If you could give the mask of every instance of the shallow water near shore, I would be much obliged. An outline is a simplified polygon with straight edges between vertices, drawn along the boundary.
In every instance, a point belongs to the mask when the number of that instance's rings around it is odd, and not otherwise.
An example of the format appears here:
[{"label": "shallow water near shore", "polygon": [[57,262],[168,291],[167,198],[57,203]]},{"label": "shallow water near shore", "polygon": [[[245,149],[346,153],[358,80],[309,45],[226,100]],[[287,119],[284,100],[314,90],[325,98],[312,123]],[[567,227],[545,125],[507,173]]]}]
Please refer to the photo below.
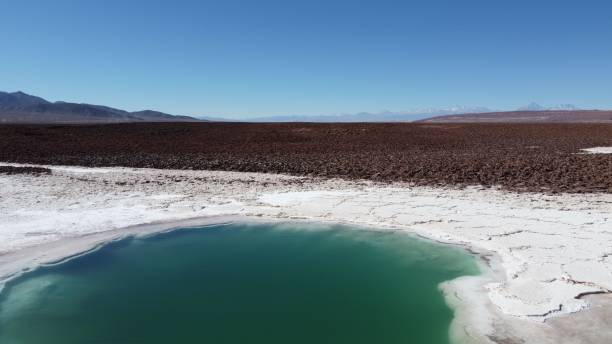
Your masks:
[{"label": "shallow water near shore", "polygon": [[37,343],[159,343],[182,342],[233,343],[449,343],[449,328],[453,315],[437,286],[442,282],[466,275],[479,274],[477,259],[458,248],[437,244],[400,233],[374,231],[337,226],[289,223],[285,224],[232,224],[174,231],[145,238],[127,239],[107,245],[96,251],[54,266],[40,268],[9,283],[0,296],[0,343],[30,344]]}]

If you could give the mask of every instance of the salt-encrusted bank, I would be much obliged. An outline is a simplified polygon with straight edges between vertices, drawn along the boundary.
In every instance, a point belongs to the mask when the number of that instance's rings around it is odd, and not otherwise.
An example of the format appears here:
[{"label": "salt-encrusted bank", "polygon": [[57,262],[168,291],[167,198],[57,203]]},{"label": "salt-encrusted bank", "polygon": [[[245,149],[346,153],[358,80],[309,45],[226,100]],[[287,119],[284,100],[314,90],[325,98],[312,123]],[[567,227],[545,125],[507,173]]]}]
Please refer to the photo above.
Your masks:
[{"label": "salt-encrusted bank", "polygon": [[612,154],[612,147],[594,147],[592,148],[582,149],[583,152],[594,154]]},{"label": "salt-encrusted bank", "polygon": [[585,294],[609,292],[612,286],[612,194],[564,195],[520,194],[475,188],[453,189],[374,184],[369,182],[352,182],[250,173],[111,168],[99,169],[45,166],[53,170],[52,175],[0,175],[0,258],[50,242],[100,233],[145,223],[175,221],[189,218],[224,215],[242,215],[269,218],[295,218],[352,223],[404,230],[441,241],[463,244],[478,250],[496,253],[504,275],[486,284],[489,300],[505,315],[536,320],[577,311],[587,307],[586,300],[577,297]]}]

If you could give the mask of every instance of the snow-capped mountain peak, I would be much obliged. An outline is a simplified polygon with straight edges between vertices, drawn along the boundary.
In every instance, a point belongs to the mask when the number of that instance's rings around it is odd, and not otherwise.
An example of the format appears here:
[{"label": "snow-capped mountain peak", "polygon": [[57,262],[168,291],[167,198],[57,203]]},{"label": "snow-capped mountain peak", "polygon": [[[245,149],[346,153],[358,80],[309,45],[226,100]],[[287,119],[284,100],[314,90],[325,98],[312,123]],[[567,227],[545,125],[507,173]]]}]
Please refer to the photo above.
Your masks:
[{"label": "snow-capped mountain peak", "polygon": [[531,103],[525,106],[518,108],[519,111],[541,111],[546,110],[548,109],[539,104],[534,102],[531,102]]}]

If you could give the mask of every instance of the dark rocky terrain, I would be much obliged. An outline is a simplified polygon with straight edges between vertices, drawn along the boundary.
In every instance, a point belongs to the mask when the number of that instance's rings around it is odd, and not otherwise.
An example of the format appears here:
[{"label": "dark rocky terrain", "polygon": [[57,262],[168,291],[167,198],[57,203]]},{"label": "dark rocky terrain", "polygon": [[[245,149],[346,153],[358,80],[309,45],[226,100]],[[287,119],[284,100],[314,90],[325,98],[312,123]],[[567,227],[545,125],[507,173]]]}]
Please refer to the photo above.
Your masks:
[{"label": "dark rocky terrain", "polygon": [[426,185],[473,185],[498,186],[517,191],[570,192],[612,192],[612,155],[581,153],[580,149],[599,146],[612,146],[612,124],[303,124],[182,123],[135,123],[131,124],[89,125],[0,125],[0,161],[9,162],[95,166],[119,166],[173,169],[201,169],[264,172],[352,179],[367,179],[386,182],[403,181]]},{"label": "dark rocky terrain", "polygon": [[0,166],[0,174],[14,175],[17,174],[29,174],[34,175],[47,174],[51,174],[51,170],[47,168],[36,167],[32,167],[26,166],[27,167],[4,166]]},{"label": "dark rocky terrain", "polygon": [[199,120],[185,116],[177,116],[150,110],[130,112],[105,106],[64,102],[50,102],[42,98],[19,92],[9,93],[0,91],[0,123],[114,123],[137,122],[193,122]]}]

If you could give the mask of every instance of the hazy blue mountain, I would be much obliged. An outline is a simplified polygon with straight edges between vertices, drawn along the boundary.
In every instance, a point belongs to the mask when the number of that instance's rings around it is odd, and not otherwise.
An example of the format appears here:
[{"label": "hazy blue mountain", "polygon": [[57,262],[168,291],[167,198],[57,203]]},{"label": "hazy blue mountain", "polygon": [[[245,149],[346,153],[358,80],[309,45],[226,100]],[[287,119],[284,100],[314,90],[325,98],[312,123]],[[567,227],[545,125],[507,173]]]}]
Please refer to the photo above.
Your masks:
[{"label": "hazy blue mountain", "polygon": [[187,121],[198,121],[197,119],[185,116],[176,116],[156,111],[149,110],[133,112],[126,111],[110,107],[99,105],[73,103],[60,101],[52,103],[44,99],[21,92],[8,93],[0,91],[0,123],[111,123],[134,122],[164,122]]},{"label": "hazy blue mountain", "polygon": [[567,111],[582,110],[582,109],[575,106],[576,105],[568,104],[559,104],[548,108],[548,110],[561,111]]},{"label": "hazy blue mountain", "polygon": [[194,121],[195,118],[187,116],[182,116],[172,115],[157,111],[151,110],[142,110],[144,111],[131,112],[130,115],[140,118],[145,118],[151,120],[155,119],[162,120],[187,121]]},{"label": "hazy blue mountain", "polygon": [[517,111],[568,111],[581,110],[581,109],[571,104],[559,104],[548,107],[546,107],[534,102],[531,103],[525,106],[521,107],[518,108]]},{"label": "hazy blue mountain", "polygon": [[0,92],[0,109],[5,108],[24,106],[33,105],[45,104],[49,104],[49,102],[39,97],[29,95],[19,91],[12,93]]},{"label": "hazy blue mountain", "polygon": [[[397,112],[387,111],[376,113],[363,112],[352,114],[326,115],[296,115],[278,116],[260,117],[237,120],[230,121],[253,122],[308,122],[331,123],[379,122],[411,122],[435,116],[457,114],[490,112],[490,109],[483,107],[465,107],[459,106],[448,108],[428,108]],[[202,116],[201,118],[212,120],[222,121],[223,118]]]}]

